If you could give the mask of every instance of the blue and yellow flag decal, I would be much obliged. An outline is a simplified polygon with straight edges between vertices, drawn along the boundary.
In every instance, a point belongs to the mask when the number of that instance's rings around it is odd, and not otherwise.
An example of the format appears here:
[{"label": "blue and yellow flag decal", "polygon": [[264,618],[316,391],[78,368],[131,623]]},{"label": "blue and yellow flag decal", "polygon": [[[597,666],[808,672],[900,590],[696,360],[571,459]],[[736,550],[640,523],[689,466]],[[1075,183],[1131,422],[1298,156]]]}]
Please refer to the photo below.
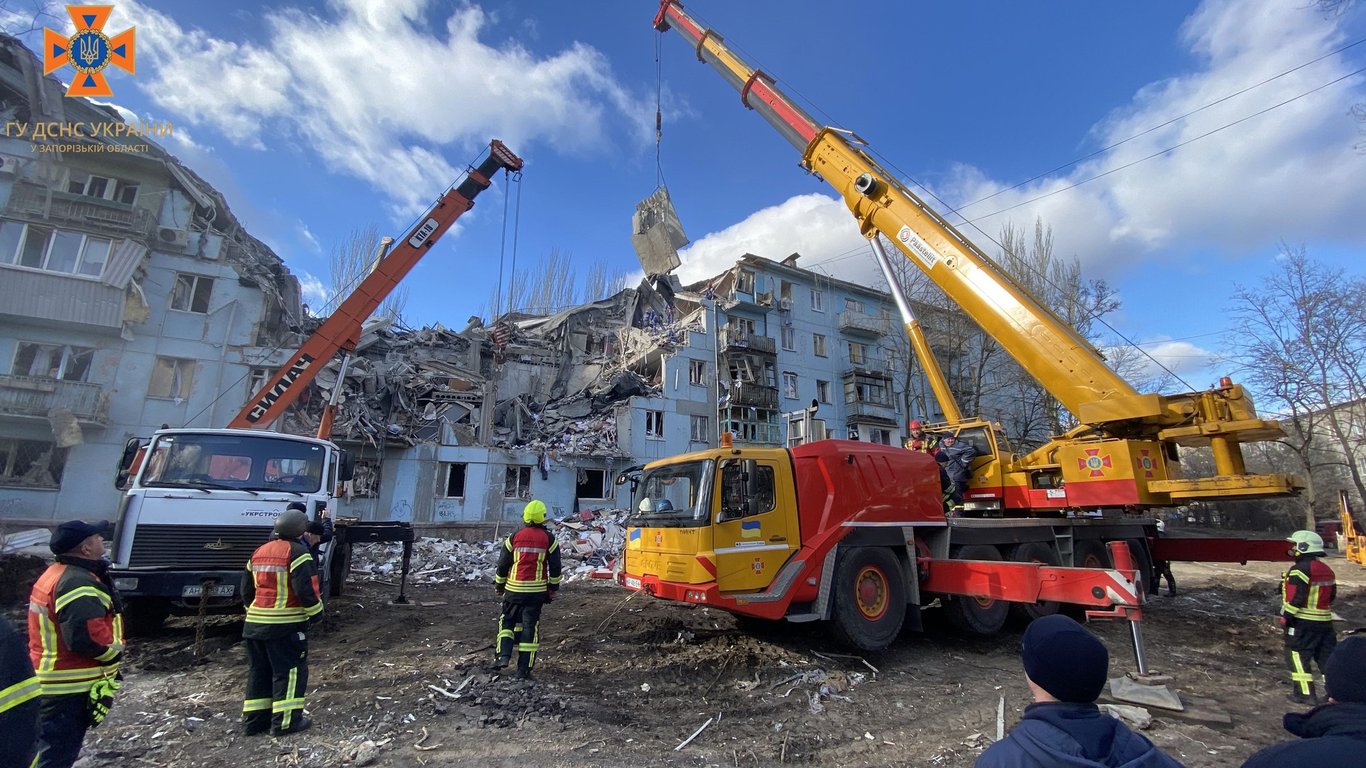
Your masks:
[{"label": "blue and yellow flag decal", "polygon": [[754,538],[762,536],[760,521],[745,521],[741,523],[741,535],[745,538]]}]

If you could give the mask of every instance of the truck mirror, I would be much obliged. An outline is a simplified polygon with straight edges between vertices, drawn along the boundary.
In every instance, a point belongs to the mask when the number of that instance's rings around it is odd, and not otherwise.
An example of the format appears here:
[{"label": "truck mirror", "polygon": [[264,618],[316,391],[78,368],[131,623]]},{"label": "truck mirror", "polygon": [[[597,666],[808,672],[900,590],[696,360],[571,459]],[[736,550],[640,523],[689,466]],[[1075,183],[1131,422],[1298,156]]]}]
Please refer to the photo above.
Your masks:
[{"label": "truck mirror", "polygon": [[335,483],[343,483],[352,480],[354,475],[355,464],[354,459],[348,451],[343,450],[339,452],[338,476]]}]

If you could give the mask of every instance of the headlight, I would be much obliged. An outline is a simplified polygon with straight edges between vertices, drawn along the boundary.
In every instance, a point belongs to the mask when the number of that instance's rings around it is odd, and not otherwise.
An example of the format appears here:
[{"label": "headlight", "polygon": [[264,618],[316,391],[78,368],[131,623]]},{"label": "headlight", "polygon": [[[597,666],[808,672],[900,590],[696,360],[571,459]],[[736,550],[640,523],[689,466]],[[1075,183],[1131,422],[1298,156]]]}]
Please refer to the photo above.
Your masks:
[{"label": "headlight", "polygon": [[116,578],[112,581],[116,589],[131,591],[137,589],[139,581],[137,578]]}]

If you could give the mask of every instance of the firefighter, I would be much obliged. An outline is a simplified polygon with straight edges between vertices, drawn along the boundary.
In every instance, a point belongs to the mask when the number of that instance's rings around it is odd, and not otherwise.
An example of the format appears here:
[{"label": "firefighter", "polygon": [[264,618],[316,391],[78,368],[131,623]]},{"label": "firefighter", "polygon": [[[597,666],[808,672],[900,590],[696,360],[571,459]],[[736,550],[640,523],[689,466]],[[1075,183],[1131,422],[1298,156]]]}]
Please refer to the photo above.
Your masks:
[{"label": "firefighter", "polygon": [[949,483],[945,488],[945,498],[946,506],[953,508],[961,507],[970,476],[969,464],[977,455],[976,448],[970,443],[959,443],[953,434],[945,434],[933,455],[942,467],[941,480],[946,477]]},{"label": "firefighter", "polygon": [[923,431],[923,423],[919,420],[912,420],[908,423],[909,433],[904,446],[909,450],[927,452],[933,452],[937,446],[938,436]]},{"label": "firefighter", "polygon": [[107,714],[119,685],[119,664],[124,648],[122,601],[109,578],[103,535],[113,533],[109,522],[88,523],[78,520],[61,523],[52,533],[49,546],[57,559],[39,578],[32,589],[28,617],[29,653],[41,687],[37,768],[68,768],[76,761],[87,729],[100,723]]},{"label": "firefighter", "polygon": [[26,768],[32,764],[36,749],[41,686],[29,657],[23,638],[4,616],[0,616],[0,756],[4,756],[17,766]]},{"label": "firefighter", "polygon": [[1312,531],[1298,530],[1285,539],[1292,545],[1289,554],[1297,559],[1283,575],[1281,611],[1279,621],[1283,628],[1287,662],[1291,675],[1293,700],[1299,703],[1318,703],[1310,664],[1311,660],[1318,665],[1320,672],[1337,644],[1333,627],[1332,605],[1336,594],[1335,573],[1322,559],[1325,555],[1322,538]]},{"label": "firefighter", "polygon": [[552,601],[560,585],[561,575],[560,553],[556,539],[544,526],[546,515],[545,503],[533,499],[525,506],[523,514],[524,526],[506,540],[501,552],[495,579],[495,590],[503,599],[495,648],[496,656],[493,668],[499,670],[509,666],[514,645],[518,653],[516,678],[530,679],[539,645],[538,625],[542,606]]},{"label": "firefighter", "polygon": [[306,627],[321,616],[323,607],[316,567],[306,544],[300,542],[308,523],[306,513],[288,508],[275,521],[273,539],[257,549],[250,559],[244,587],[246,614],[243,635],[249,669],[243,711],[243,732],[248,735],[264,734],[268,729],[272,736],[282,736],[306,730],[313,724],[303,711],[308,678]]}]

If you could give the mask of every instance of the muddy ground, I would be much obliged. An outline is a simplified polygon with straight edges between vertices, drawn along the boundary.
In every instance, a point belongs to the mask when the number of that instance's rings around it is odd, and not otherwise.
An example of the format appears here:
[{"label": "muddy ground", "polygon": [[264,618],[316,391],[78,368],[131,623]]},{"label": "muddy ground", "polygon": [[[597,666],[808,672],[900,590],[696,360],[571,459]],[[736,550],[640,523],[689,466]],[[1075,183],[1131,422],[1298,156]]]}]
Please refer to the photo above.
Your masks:
[{"label": "muddy ground", "polygon": [[[518,682],[486,671],[498,602],[489,586],[451,585],[409,589],[413,605],[394,605],[395,587],[377,583],[350,584],[311,639],[310,732],[280,739],[242,736],[236,731],[244,669],[239,620],[216,619],[205,629],[203,659],[194,659],[195,627],[189,619],[173,619],[161,636],[132,642],[124,691],[109,720],[88,737],[81,767],[146,766],[528,766],[710,765],[969,766],[995,736],[998,702],[1004,697],[1007,729],[1029,700],[1017,658],[1019,626],[988,639],[959,635],[930,612],[926,633],[907,633],[887,652],[850,657],[816,628],[786,625],[745,632],[728,614],[634,597],[604,582],[572,582],[546,611],[536,682]],[[1279,565],[1181,565],[1176,566],[1179,596],[1154,598],[1143,624],[1150,666],[1172,673],[1183,696],[1201,705],[1192,717],[1157,711],[1146,736],[1188,766],[1237,766],[1259,747],[1281,740],[1288,684],[1274,612]],[[1366,569],[1331,557],[1344,588],[1338,610],[1351,626],[1366,626]],[[1133,667],[1128,628],[1117,622],[1094,625],[1111,649],[1113,675]],[[711,724],[683,749],[678,745],[710,720]]]}]

